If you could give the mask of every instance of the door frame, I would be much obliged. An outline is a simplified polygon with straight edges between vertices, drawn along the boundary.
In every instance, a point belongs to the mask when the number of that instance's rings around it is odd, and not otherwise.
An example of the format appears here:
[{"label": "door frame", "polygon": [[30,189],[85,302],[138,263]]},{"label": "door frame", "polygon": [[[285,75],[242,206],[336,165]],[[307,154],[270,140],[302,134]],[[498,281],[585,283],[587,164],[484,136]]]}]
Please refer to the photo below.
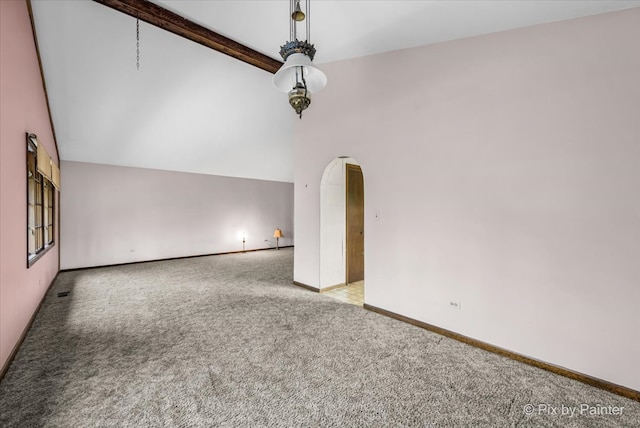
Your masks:
[{"label": "door frame", "polygon": [[367,191],[364,181],[364,167],[356,159],[349,156],[338,156],[329,162],[324,169],[320,183],[320,199],[319,260],[319,268],[318,289],[325,290],[341,286],[346,284],[346,199],[346,163],[360,166],[363,176],[363,192]]}]

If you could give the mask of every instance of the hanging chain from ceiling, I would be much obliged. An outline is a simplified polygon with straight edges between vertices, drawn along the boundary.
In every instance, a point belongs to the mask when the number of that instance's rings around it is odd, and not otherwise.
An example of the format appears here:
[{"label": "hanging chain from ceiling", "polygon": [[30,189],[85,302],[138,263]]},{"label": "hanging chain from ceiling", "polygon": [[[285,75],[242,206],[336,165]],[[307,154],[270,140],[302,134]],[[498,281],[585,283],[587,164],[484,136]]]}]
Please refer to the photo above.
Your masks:
[{"label": "hanging chain from ceiling", "polygon": [[137,70],[139,70],[140,62],[140,58],[139,39],[139,19],[140,18],[136,17],[136,64]]}]

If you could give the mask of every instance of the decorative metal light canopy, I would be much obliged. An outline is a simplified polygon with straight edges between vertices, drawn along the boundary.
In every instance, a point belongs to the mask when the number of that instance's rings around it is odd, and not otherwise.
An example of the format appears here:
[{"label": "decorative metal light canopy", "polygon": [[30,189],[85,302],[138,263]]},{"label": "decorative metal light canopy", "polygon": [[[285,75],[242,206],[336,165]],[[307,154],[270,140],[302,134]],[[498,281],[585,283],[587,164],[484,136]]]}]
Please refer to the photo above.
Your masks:
[{"label": "decorative metal light canopy", "polygon": [[[302,113],[311,103],[311,94],[320,90],[326,86],[327,79],[324,73],[315,66],[312,62],[316,52],[314,45],[310,43],[310,0],[304,0],[305,6],[305,11],[301,11],[300,0],[290,0],[291,19],[290,24],[290,41],[281,46],[280,54],[285,62],[273,77],[273,83],[281,91],[288,92],[289,102],[301,119]],[[305,41],[298,40],[298,22],[302,22],[306,17],[305,36]]]}]

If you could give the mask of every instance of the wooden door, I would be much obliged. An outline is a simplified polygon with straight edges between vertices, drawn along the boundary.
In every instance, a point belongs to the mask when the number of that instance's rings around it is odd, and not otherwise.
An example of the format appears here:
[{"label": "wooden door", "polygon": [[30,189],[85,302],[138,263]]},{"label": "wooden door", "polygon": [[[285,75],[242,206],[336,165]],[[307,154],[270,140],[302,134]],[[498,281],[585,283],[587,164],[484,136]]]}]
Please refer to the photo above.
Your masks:
[{"label": "wooden door", "polygon": [[350,164],[346,164],[346,282],[350,283],[362,280],[364,279],[364,195],[363,176],[360,166]]}]

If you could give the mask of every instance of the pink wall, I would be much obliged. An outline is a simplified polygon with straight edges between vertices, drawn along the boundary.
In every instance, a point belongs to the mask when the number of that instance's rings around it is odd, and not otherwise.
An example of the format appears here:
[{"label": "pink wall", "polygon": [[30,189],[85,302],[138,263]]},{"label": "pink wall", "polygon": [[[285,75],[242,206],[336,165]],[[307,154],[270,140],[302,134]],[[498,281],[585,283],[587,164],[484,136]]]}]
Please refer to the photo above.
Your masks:
[{"label": "pink wall", "polygon": [[0,1],[0,245],[0,366],[4,365],[49,285],[58,271],[58,255],[59,245],[55,246],[30,268],[26,267],[27,244],[26,239],[26,132],[35,133],[57,164],[57,156],[47,108],[27,6],[25,1]]},{"label": "pink wall", "polygon": [[[621,11],[321,65],[330,80],[326,89],[315,95],[313,103],[298,126],[295,147],[295,218],[296,238],[294,280],[315,286],[319,284],[320,210],[320,181],[325,167],[337,156],[351,156],[361,164],[365,180],[365,303],[426,322],[544,361],[640,390],[640,310],[640,54],[640,8]],[[451,301],[461,303],[461,309],[451,309]]]},{"label": "pink wall", "polygon": [[61,268],[65,269],[236,251],[242,251],[242,230],[246,233],[246,249],[275,248],[274,229],[279,228],[284,232],[279,245],[293,245],[293,184],[289,183],[97,164],[63,161],[61,179],[64,184],[61,206],[63,214],[61,226],[62,242]]}]

